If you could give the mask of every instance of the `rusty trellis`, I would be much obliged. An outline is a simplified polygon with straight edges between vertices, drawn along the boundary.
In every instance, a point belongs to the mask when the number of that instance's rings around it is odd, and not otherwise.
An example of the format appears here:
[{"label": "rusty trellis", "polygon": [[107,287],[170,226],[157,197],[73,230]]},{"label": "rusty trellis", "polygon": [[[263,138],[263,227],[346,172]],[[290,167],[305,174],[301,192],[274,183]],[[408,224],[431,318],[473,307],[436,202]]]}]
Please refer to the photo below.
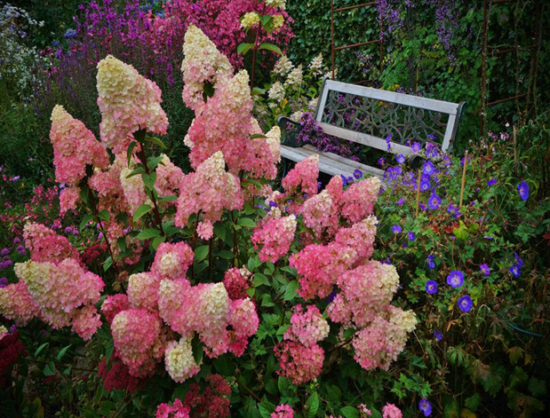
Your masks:
[{"label": "rusty trellis", "polygon": [[378,43],[380,44],[380,68],[382,71],[383,61],[383,53],[382,30],[382,20],[379,16],[380,36],[378,40],[372,40],[343,46],[335,47],[335,14],[338,13],[376,5],[378,1],[373,1],[366,3],[355,5],[339,8],[334,8],[334,0],[331,0],[331,48],[332,70],[332,80],[335,80],[335,55],[336,51]]},{"label": "rusty trellis", "polygon": [[[491,48],[488,44],[488,35],[493,5],[508,3],[519,3],[520,0],[483,0],[484,5],[483,18],[483,41],[482,45],[481,90],[480,129],[482,136],[484,133],[487,108],[499,104],[515,100],[519,112],[519,99],[526,99],[526,112],[529,105],[529,99],[533,97],[536,108],[535,92],[538,61],[538,51],[540,48],[540,27],[542,23],[542,0],[532,0],[536,5],[536,15],[534,29],[535,33],[533,39],[533,43],[526,46],[519,46],[517,33],[518,29],[518,22],[517,15],[514,19],[515,23],[514,33],[515,39],[515,44],[505,49]],[[512,52],[516,52],[516,86],[515,95],[502,99],[493,101],[489,101],[489,93],[487,86],[487,59],[488,55],[495,56],[504,56]],[[528,91],[523,93],[519,92],[519,53],[522,51],[531,51],[531,59],[530,78]]]}]

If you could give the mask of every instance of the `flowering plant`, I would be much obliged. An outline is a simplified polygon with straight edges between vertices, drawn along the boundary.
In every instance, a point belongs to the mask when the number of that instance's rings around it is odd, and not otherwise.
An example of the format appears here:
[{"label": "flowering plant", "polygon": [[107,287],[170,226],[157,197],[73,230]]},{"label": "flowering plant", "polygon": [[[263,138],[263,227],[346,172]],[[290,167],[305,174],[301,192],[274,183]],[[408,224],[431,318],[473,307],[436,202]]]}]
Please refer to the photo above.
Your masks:
[{"label": "flowering plant", "polygon": [[[282,191],[273,191],[268,182],[276,178],[280,152],[280,130],[276,126],[265,133],[251,114],[253,106],[247,71],[234,72],[231,63],[197,26],[190,26],[185,36],[183,69],[183,100],[196,114],[186,139],[192,171],[186,174],[161,152],[168,125],[159,87],[131,66],[110,55],[99,62],[97,76],[98,104],[102,118],[99,128],[101,141],[80,121],[59,105],[52,110],[50,138],[53,146],[56,181],[66,183],[59,200],[61,213],[80,212],[80,235],[91,239],[80,248],[76,241],[33,221],[25,225],[23,235],[29,258],[18,263],[0,290],[0,312],[8,326],[15,324],[27,349],[34,354],[21,360],[23,365],[43,365],[42,374],[55,383],[78,377],[89,380],[99,395],[81,397],[77,408],[89,415],[223,416],[235,410],[240,415],[268,417],[286,416],[369,415],[384,403],[381,397],[363,396],[370,379],[390,379],[389,367],[397,361],[418,321],[413,312],[391,303],[400,283],[395,267],[372,259],[377,226],[373,212],[381,184],[379,178],[364,178],[347,185],[337,176],[320,192],[318,159],[311,157],[298,164],[282,181]],[[383,408],[384,416],[401,416],[400,409],[390,403]],[[15,402],[20,390],[16,384],[5,394]],[[74,407],[64,399],[59,401],[65,409]],[[86,361],[75,361],[76,355],[86,355]],[[348,386],[346,378],[356,382],[358,387]],[[46,331],[34,338],[36,327]],[[98,258],[102,260],[102,270],[96,270]]]}]

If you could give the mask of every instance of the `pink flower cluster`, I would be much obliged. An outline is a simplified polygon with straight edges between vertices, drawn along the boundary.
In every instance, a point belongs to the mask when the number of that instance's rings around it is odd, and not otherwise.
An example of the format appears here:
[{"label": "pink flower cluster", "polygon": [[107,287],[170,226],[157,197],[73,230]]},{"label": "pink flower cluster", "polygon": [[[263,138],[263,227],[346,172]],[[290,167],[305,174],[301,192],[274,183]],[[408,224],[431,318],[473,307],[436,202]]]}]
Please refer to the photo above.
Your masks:
[{"label": "pink flower cluster", "polygon": [[26,246],[30,251],[31,260],[37,262],[46,262],[57,263],[67,258],[71,258],[77,260],[79,259],[79,253],[71,245],[66,237],[57,234],[52,230],[41,224],[37,223],[27,223],[24,228],[23,236]]},{"label": "pink flower cluster", "polygon": [[175,225],[181,227],[186,227],[189,217],[193,214],[202,214],[203,218],[214,223],[221,219],[224,209],[232,210],[243,208],[243,199],[239,179],[234,175],[225,171],[225,162],[222,154],[219,150],[197,167],[196,172],[185,175],[181,185],[181,192],[178,202],[177,211],[175,217]]},{"label": "pink flower cluster", "polygon": [[393,404],[387,403],[383,408],[382,410],[383,418],[403,418],[402,412],[397,406]]},{"label": "pink flower cluster", "polygon": [[62,106],[58,105],[54,107],[51,115],[52,125],[50,133],[50,137],[54,150],[54,161],[56,182],[65,183],[71,186],[76,186],[86,176],[86,165],[90,164],[94,167],[102,169],[106,168],[109,164],[109,157],[103,145],[97,141],[93,133],[85,127],[82,122],[73,118]]},{"label": "pink flower cluster", "polygon": [[288,193],[295,194],[307,194],[308,197],[312,197],[318,193],[318,184],[317,180],[319,175],[319,166],[318,168],[319,157],[318,153],[313,155],[296,164],[296,165],[285,177],[282,181],[282,186]]},{"label": "pink flower cluster", "polygon": [[277,373],[292,381],[293,384],[300,385],[308,382],[314,379],[321,373],[324,359],[324,351],[319,345],[314,344],[308,347],[298,342],[285,340],[274,347],[275,354],[278,359],[281,370]]},{"label": "pink flower cluster", "polygon": [[168,125],[167,117],[160,105],[161,101],[161,91],[155,83],[143,77],[132,67],[110,55],[98,63],[97,86],[99,96],[97,101],[102,115],[102,121],[100,125],[101,139],[117,154],[125,152],[134,132],[145,129],[150,132],[162,135],[166,133]]},{"label": "pink flower cluster", "polygon": [[3,288],[0,288],[0,313],[6,318],[14,321],[19,326],[24,326],[35,317],[39,315],[40,309],[29,293],[26,284],[21,281],[17,283],[10,284]]},{"label": "pink flower cluster", "polygon": [[308,347],[313,345],[327,337],[330,329],[327,321],[322,316],[318,308],[310,304],[305,312],[301,305],[297,305],[294,309],[290,322],[291,326],[287,330],[284,335],[285,340],[297,341]]},{"label": "pink flower cluster", "polygon": [[264,219],[261,223],[257,225],[251,238],[254,248],[257,249],[262,245],[259,255],[261,262],[269,261],[274,263],[287,254],[294,239],[297,224],[295,215],[293,215],[277,218],[269,216]]},{"label": "pink flower cluster", "polygon": [[181,400],[176,398],[173,403],[173,406],[165,403],[159,405],[156,413],[155,418],[190,418],[190,408],[182,404]]},{"label": "pink flower cluster", "polygon": [[244,265],[241,269],[234,267],[226,271],[224,276],[223,283],[227,291],[228,295],[231,300],[242,299],[246,298],[248,296],[246,292],[251,286],[251,277],[252,275]]},{"label": "pink flower cluster", "polygon": [[294,418],[294,410],[287,404],[281,404],[276,407],[275,412],[271,413],[271,418]]}]

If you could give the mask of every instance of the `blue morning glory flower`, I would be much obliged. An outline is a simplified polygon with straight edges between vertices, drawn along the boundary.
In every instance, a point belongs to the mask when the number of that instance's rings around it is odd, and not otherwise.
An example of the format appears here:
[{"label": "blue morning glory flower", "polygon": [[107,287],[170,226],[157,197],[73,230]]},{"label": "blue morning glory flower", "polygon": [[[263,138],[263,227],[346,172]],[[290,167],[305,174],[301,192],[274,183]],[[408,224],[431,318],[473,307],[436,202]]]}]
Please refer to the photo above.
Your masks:
[{"label": "blue morning glory flower", "polygon": [[460,310],[464,312],[468,312],[471,310],[473,303],[471,298],[468,294],[458,299],[457,305],[459,306]]},{"label": "blue morning glory flower", "polygon": [[437,292],[437,282],[433,280],[430,280],[426,282],[425,289],[428,294],[433,294]]},{"label": "blue morning glory flower", "polygon": [[433,334],[437,341],[439,341],[443,339],[443,336],[442,331],[438,330],[437,330],[433,332]]},{"label": "blue morning glory flower", "polygon": [[522,181],[518,186],[518,192],[521,199],[525,201],[528,199],[529,195],[529,185],[524,181]]},{"label": "blue morning glory flower", "polygon": [[422,171],[423,173],[428,175],[432,175],[436,170],[435,167],[431,161],[427,161],[423,164]]},{"label": "blue morning glory flower", "polygon": [[521,272],[520,267],[518,264],[514,264],[509,270],[512,274],[516,278],[520,276]]},{"label": "blue morning glory flower", "polygon": [[434,191],[428,200],[428,202],[430,209],[434,210],[438,209],[441,203],[441,199]]},{"label": "blue morning glory flower", "polygon": [[449,275],[447,277],[447,283],[450,285],[454,288],[462,286],[464,281],[464,274],[463,272],[459,270],[454,270],[456,271],[451,271]]},{"label": "blue morning glory flower", "polygon": [[356,169],[353,174],[356,179],[360,179],[363,175],[363,172],[361,170],[357,169]]},{"label": "blue morning glory flower", "polygon": [[410,231],[407,234],[408,239],[409,241],[413,241],[415,240],[415,236],[414,232]]},{"label": "blue morning glory flower", "polygon": [[392,232],[395,234],[397,234],[401,232],[402,230],[401,226],[397,225],[393,225],[392,228]]},{"label": "blue morning glory flower", "polygon": [[415,153],[419,153],[421,149],[421,144],[418,142],[414,142],[412,145],[412,151]]},{"label": "blue morning glory flower", "polygon": [[434,269],[435,267],[434,259],[434,255],[433,254],[429,254],[427,258],[427,263],[430,269]]},{"label": "blue morning glory flower", "polygon": [[423,412],[425,417],[430,416],[432,411],[432,406],[430,402],[426,399],[423,399],[419,401],[419,410]]},{"label": "blue morning glory flower", "polygon": [[486,276],[490,275],[490,269],[487,264],[481,264],[480,267],[480,271],[483,272],[484,276]]},{"label": "blue morning glory flower", "polygon": [[397,156],[396,159],[399,164],[404,164],[406,160],[405,156],[401,154]]}]

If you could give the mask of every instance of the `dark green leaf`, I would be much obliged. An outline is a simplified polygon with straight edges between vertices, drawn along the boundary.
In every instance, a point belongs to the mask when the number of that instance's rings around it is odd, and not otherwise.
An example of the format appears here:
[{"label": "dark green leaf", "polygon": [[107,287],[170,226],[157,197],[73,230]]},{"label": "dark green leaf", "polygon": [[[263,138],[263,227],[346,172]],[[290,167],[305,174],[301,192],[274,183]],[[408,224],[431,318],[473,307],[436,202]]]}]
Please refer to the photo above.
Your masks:
[{"label": "dark green leaf", "polygon": [[309,417],[315,417],[318,411],[319,407],[319,398],[317,392],[313,392],[315,393],[311,394],[306,403],[307,415]]},{"label": "dark green leaf", "polygon": [[35,352],[34,357],[37,358],[41,351],[43,351],[45,347],[47,347],[49,344],[49,342],[47,342],[42,344],[41,344]]},{"label": "dark green leaf", "polygon": [[57,360],[60,361],[62,361],[61,360],[67,351],[72,345],[72,344],[65,347],[61,350],[60,351],[57,356]]},{"label": "dark green leaf", "polygon": [[110,255],[105,261],[103,265],[104,272],[105,271],[106,271],[110,268],[113,263],[112,257]]},{"label": "dark green leaf", "polygon": [[293,280],[287,285],[284,296],[284,300],[288,301],[293,299],[298,295],[296,291],[299,287],[299,283],[295,280]]},{"label": "dark green leaf", "polygon": [[44,376],[51,376],[55,375],[56,371],[55,365],[53,361],[50,361],[44,368],[43,372]]},{"label": "dark green leaf", "polygon": [[164,149],[166,149],[167,148],[165,144],[158,138],[150,136],[146,136],[145,141],[148,142],[153,143]]},{"label": "dark green leaf", "polygon": [[135,221],[139,220],[139,219],[152,210],[152,206],[151,206],[147,204],[143,204],[137,208],[134,214],[133,219]]},{"label": "dark green leaf", "polygon": [[132,141],[129,145],[127,151],[127,156],[128,168],[130,165],[132,160],[131,159],[133,151],[137,143],[136,141]]},{"label": "dark green leaf", "polygon": [[142,230],[139,234],[135,237],[141,240],[145,240],[153,238],[161,234],[160,233],[157,229],[156,229],[150,228]]},{"label": "dark green leaf", "polygon": [[275,405],[269,402],[265,401],[263,402],[262,402],[258,405],[260,414],[263,418],[270,418],[272,413],[275,411]]},{"label": "dark green leaf", "polygon": [[237,221],[239,225],[252,228],[256,226],[256,223],[250,219],[248,218],[241,218]]},{"label": "dark green leaf", "polygon": [[246,54],[254,45],[255,44],[249,43],[241,43],[237,48],[237,53],[240,54]]},{"label": "dark green leaf", "polygon": [[110,218],[110,214],[108,210],[102,210],[98,215],[99,219],[103,221],[109,221]]},{"label": "dark green leaf", "polygon": [[207,256],[209,252],[209,246],[207,245],[202,245],[204,246],[200,246],[195,249],[195,262],[199,262],[205,259]]},{"label": "dark green leaf", "polygon": [[204,355],[203,344],[198,337],[193,338],[191,345],[192,345],[192,347],[193,357],[196,363],[196,364],[200,365],[202,361],[203,355]]},{"label": "dark green leaf", "polygon": [[279,47],[275,45],[267,43],[264,43],[259,46],[259,49],[262,49],[271,51],[280,55],[284,55],[283,54]]},{"label": "dark green leaf", "polygon": [[345,418],[359,418],[359,411],[355,408],[351,406],[346,406],[342,408],[341,409],[340,411]]},{"label": "dark green leaf", "polygon": [[92,214],[86,214],[81,221],[79,228],[80,231],[82,231],[86,226],[94,217]]},{"label": "dark green leaf", "polygon": [[233,253],[230,251],[226,250],[222,250],[216,255],[219,257],[225,259],[231,259],[235,257]]},{"label": "dark green leaf", "polygon": [[156,173],[154,172],[149,173],[151,174],[145,174],[147,173],[142,174],[142,178],[145,186],[148,190],[152,190],[154,188],[157,177]]},{"label": "dark green leaf", "polygon": [[254,287],[259,287],[257,286],[265,285],[269,286],[271,284],[270,283],[267,277],[260,273],[255,273],[254,275],[254,279],[253,281]]}]

